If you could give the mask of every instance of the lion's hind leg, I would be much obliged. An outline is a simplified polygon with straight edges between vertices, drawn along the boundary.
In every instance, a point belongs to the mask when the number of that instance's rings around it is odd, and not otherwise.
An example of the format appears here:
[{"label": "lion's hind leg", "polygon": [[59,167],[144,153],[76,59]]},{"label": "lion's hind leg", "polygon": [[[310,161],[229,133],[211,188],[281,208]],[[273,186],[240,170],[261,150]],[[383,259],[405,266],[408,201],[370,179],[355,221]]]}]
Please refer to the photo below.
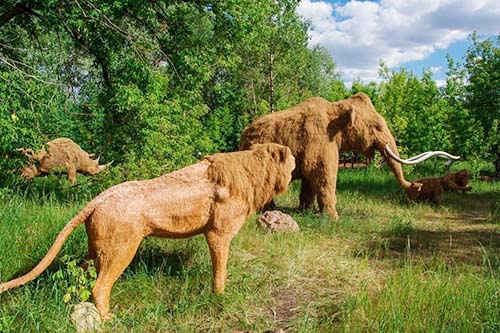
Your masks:
[{"label": "lion's hind leg", "polygon": [[90,222],[86,221],[85,225],[87,234],[88,250],[88,252],[86,262],[85,262],[80,266],[85,270],[89,269],[88,268],[88,261],[93,261],[95,265],[95,262],[97,257],[96,246],[94,236],[91,229]]},{"label": "lion's hind leg", "polygon": [[95,285],[92,291],[93,300],[99,312],[101,319],[105,320],[111,317],[109,310],[109,300],[112,287],[116,281],[132,260],[142,240],[142,237],[134,237],[127,234],[123,234],[116,238],[100,240],[99,244],[96,248],[96,265],[98,273],[98,277]]}]

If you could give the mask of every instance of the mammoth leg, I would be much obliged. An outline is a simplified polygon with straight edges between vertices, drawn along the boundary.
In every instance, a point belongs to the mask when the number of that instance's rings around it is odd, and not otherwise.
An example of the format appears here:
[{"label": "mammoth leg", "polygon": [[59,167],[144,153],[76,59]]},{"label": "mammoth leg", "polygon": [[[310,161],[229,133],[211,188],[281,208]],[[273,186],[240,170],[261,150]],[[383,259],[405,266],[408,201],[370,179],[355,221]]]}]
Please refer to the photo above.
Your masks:
[{"label": "mammoth leg", "polygon": [[318,191],[318,197],[317,195],[318,205],[321,212],[325,212],[335,221],[339,219],[338,213],[336,209],[336,195],[335,191],[332,191],[327,188],[320,187]]},{"label": "mammoth leg", "polygon": [[300,208],[303,209],[308,209],[311,205],[313,202],[315,198],[315,193],[310,183],[306,178],[302,178],[301,182],[300,201]]},{"label": "mammoth leg", "polygon": [[313,187],[316,193],[318,204],[320,211],[325,212],[334,220],[338,220],[339,216],[336,207],[336,190],[339,155],[337,150],[330,150],[324,153],[325,158],[322,166],[314,173],[316,177],[314,180]]},{"label": "mammoth leg", "polygon": [[227,267],[228,257],[231,239],[232,238],[230,234],[219,234],[216,232],[212,232],[210,231],[205,234],[211,255],[212,263],[213,282],[212,283],[213,291],[217,294],[223,293],[227,276]]},{"label": "mammoth leg", "polygon": [[98,277],[95,285],[92,290],[92,298],[102,319],[105,320],[111,317],[109,310],[109,299],[113,285],[132,260],[141,242],[142,237],[133,238],[128,235],[125,237],[117,237],[113,239],[101,240],[102,246],[97,248],[97,263]]}]

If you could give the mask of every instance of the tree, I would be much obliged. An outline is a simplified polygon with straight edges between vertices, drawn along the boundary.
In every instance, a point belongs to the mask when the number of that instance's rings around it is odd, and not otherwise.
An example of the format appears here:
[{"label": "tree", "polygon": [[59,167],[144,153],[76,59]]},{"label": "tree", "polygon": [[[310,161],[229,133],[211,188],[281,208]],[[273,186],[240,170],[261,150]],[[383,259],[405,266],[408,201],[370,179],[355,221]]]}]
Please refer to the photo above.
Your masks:
[{"label": "tree", "polygon": [[379,111],[383,115],[398,143],[412,153],[433,150],[450,150],[450,134],[448,126],[448,106],[437,87],[430,71],[424,71],[421,78],[406,69],[401,69],[397,71],[389,71],[383,64],[380,72],[384,81],[380,85],[380,93],[375,104]]},{"label": "tree", "polygon": [[481,124],[485,141],[487,153],[494,160],[495,168],[495,177],[500,179],[500,142],[498,139],[498,124],[500,117],[500,35],[495,40],[491,39],[480,41],[476,33],[473,33],[470,38],[472,44],[466,53],[464,66],[467,73],[467,83],[465,86],[465,105],[471,112],[471,116]]}]

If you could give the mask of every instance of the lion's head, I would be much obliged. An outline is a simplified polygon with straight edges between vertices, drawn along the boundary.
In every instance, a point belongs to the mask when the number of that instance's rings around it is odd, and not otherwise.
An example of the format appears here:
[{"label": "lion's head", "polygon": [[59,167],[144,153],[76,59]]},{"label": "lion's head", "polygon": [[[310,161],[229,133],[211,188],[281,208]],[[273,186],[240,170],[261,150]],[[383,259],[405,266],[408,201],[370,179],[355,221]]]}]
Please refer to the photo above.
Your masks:
[{"label": "lion's head", "polygon": [[275,143],[267,143],[253,145],[250,150],[221,154],[215,154],[206,158],[211,163],[208,169],[208,175],[211,180],[220,186],[228,189],[231,196],[240,198],[247,202],[252,211],[259,209],[271,201],[273,197],[286,191],[292,178],[292,172],[295,167],[295,160],[289,148]]}]

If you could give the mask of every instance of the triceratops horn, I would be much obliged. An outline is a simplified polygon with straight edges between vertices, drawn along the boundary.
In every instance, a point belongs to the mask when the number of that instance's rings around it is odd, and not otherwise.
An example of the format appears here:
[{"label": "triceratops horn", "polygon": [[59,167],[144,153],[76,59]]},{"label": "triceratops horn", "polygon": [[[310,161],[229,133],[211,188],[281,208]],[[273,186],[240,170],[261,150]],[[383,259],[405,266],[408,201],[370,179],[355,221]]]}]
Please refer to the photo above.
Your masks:
[{"label": "triceratops horn", "polygon": [[112,161],[104,165],[99,165],[98,168],[99,171],[97,172],[101,172],[108,168],[114,161]]}]

